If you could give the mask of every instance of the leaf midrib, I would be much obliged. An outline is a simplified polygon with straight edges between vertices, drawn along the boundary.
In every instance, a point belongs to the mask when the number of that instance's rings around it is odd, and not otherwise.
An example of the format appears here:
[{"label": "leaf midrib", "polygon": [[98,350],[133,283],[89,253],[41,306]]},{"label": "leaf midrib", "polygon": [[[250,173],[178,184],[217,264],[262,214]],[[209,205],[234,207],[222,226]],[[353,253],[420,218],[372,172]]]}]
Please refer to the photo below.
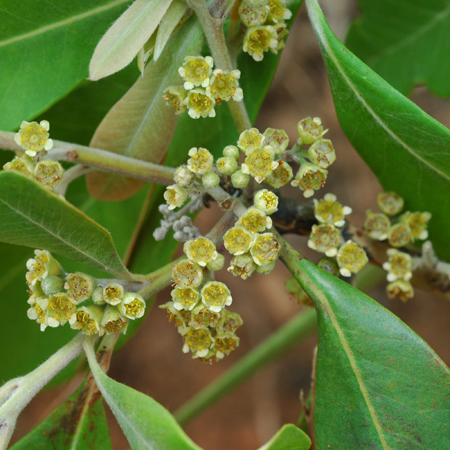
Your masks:
[{"label": "leaf midrib", "polygon": [[438,23],[446,18],[450,13],[450,3],[445,9],[441,11],[437,14],[430,20],[417,29],[415,33],[407,35],[407,36],[400,40],[392,43],[392,45],[384,46],[381,51],[376,53],[370,57],[365,60],[371,65],[376,64],[381,58],[387,55],[391,54],[395,52],[418,39],[421,36],[427,32]]},{"label": "leaf midrib", "polygon": [[37,29],[33,31],[8,39],[4,41],[0,41],[0,48],[27,39],[35,37],[53,30],[59,28],[64,27],[71,24],[89,17],[94,16],[108,10],[125,3],[129,3],[131,0],[116,0],[111,3],[89,11],[81,14],[76,15],[71,17]]},{"label": "leaf midrib", "polygon": [[[332,59],[338,70],[353,92],[356,97],[372,116],[375,120],[385,131],[390,137],[414,157],[428,167],[447,182],[450,182],[450,175],[443,172],[436,167],[417,153],[393,132],[361,96],[355,86],[348,77],[335,56],[329,44],[326,36],[322,29],[318,25],[321,21],[321,19],[315,10],[315,6],[312,6],[309,10],[312,22],[315,30],[322,43],[326,48],[328,56]],[[314,0],[307,0],[307,4],[309,4]]]}]

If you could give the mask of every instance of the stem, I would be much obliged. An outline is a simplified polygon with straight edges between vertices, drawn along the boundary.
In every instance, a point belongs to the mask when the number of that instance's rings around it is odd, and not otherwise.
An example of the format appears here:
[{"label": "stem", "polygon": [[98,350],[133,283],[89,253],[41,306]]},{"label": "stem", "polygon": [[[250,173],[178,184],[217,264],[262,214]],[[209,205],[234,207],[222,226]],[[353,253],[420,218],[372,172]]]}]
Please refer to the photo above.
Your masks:
[{"label": "stem", "polygon": [[[112,172],[164,185],[168,185],[173,184],[173,174],[175,169],[128,157],[108,151],[55,140],[54,143],[55,147],[42,157],[42,161],[46,159],[64,161],[92,166],[105,171]],[[0,131],[0,148],[17,151],[23,150],[14,141],[14,137],[15,133]]]},{"label": "stem", "polygon": [[263,367],[274,361],[308,336],[316,328],[316,314],[314,309],[309,309],[300,313],[245,356],[229,370],[201,391],[173,414],[180,424],[184,425],[211,405],[236,388]]},{"label": "stem", "polygon": [[17,418],[20,413],[25,407],[46,384],[74,359],[81,353],[84,337],[80,332],[79,334],[42,364],[32,372],[25,376],[14,379],[4,385],[0,390],[0,450],[6,449],[12,435]]},{"label": "stem", "polygon": [[[222,20],[215,18],[211,15],[205,0],[186,0],[187,4],[195,11],[199,19],[203,29],[214,60],[217,67],[225,71],[232,71],[233,67],[224,36]],[[252,126],[243,101],[238,103],[231,99],[228,103],[230,111],[232,115],[237,128],[240,133]]]},{"label": "stem", "polygon": [[92,167],[86,166],[78,164],[65,171],[62,179],[54,188],[55,192],[60,195],[65,196],[68,187],[71,182],[80,177],[94,170]]}]

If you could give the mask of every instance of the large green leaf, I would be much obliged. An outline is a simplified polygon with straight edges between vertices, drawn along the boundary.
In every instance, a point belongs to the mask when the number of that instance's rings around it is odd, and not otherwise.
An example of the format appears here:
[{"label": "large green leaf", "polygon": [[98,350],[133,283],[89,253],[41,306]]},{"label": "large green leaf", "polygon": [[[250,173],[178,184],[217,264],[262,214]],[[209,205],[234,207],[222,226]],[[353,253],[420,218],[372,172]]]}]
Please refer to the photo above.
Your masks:
[{"label": "large green leaf", "polygon": [[[196,19],[192,18],[174,34],[167,45],[166,51],[162,54],[157,63],[151,60],[144,72],[144,77],[140,77],[132,87],[124,96],[108,113],[94,134],[90,146],[155,163],[160,163],[166,154],[177,124],[177,117],[171,108],[167,106],[162,97],[164,90],[171,85],[178,84],[181,79],[177,71],[187,55],[198,54],[203,44],[203,37],[200,25]],[[89,191],[97,198],[105,200],[113,200],[124,199],[131,195],[143,186],[143,181],[103,172],[94,172],[87,175]]]},{"label": "large green leaf", "polygon": [[145,449],[150,450],[199,450],[200,448],[191,441],[168,411],[153,399],[127,386],[117,382],[107,376],[98,365],[93,348],[93,341],[85,343],[85,348],[91,369],[98,387],[119,423],[133,450]]},{"label": "large green leaf", "polygon": [[361,17],[354,21],[349,31],[346,42],[349,48],[374,70],[393,86],[405,95],[409,93],[416,84],[425,84],[434,93],[441,96],[450,96],[450,60],[448,56],[450,52],[450,3],[446,0],[414,0],[394,2],[390,0],[359,0]]},{"label": "large green leaf", "polygon": [[280,430],[269,442],[258,450],[307,450],[311,447],[311,440],[304,432],[294,425],[290,424],[283,426]]},{"label": "large green leaf", "polygon": [[327,69],[339,120],[345,133],[353,145],[374,172],[385,189],[396,191],[405,198],[406,208],[411,211],[430,211],[433,215],[430,225],[430,236],[438,255],[442,258],[450,260],[450,216],[449,211],[450,203],[450,131],[425,113],[413,103],[394,89],[342,45],[330,29],[318,5],[316,0],[307,0],[308,11],[322,50]]},{"label": "large green leaf", "polygon": [[89,265],[122,278],[129,278],[130,276],[117,253],[110,235],[107,231],[63,199],[52,192],[45,189],[32,180],[18,174],[10,172],[1,172],[0,177],[0,221],[2,225],[0,232],[0,241],[12,244],[29,246],[28,247],[45,249]]},{"label": "large green leaf", "polygon": [[319,339],[317,361],[315,406],[315,442],[317,450],[336,449],[445,449],[449,442],[450,400],[450,372],[444,363],[423,340],[395,316],[376,302],[350,285],[326,272],[305,259],[282,239],[282,258],[286,265],[314,302],[318,317]]},{"label": "large green leaf", "polygon": [[105,410],[101,396],[94,383],[84,382],[76,392],[38,426],[13,446],[10,450],[49,450],[60,449],[83,450],[112,450],[112,446]]},{"label": "large green leaf", "polygon": [[23,120],[28,120],[46,109],[70,91],[87,75],[89,62],[96,44],[113,20],[119,16],[130,2],[129,0],[81,0],[63,3],[59,0],[48,0],[43,4],[34,0],[24,0],[19,2],[13,1],[2,2],[2,25],[0,29],[0,129],[7,130],[17,128]]}]

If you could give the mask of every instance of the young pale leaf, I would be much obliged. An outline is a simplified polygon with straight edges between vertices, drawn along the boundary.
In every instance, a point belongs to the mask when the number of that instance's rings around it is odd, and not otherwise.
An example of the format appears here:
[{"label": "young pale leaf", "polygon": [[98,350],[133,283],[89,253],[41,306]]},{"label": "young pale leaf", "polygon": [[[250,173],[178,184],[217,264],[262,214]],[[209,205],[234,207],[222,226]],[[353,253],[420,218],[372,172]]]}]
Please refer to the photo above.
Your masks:
[{"label": "young pale leaf", "polygon": [[319,341],[318,345],[315,406],[315,443],[318,450],[333,448],[340,449],[442,449],[448,447],[450,411],[450,371],[443,362],[423,340],[395,316],[379,304],[350,285],[326,272],[305,259],[283,240],[281,257],[285,264],[313,301],[318,315]]},{"label": "young pale leaf", "polygon": [[34,181],[19,174],[8,172],[0,172],[0,221],[2,225],[0,232],[0,241],[13,244],[48,250],[107,272],[121,278],[130,278],[130,275],[118,255],[109,232],[60,197],[40,186]]},{"label": "young pale leaf", "polygon": [[162,406],[151,398],[129,387],[115,381],[107,376],[101,369],[96,360],[92,341],[87,341],[84,346],[91,370],[104,399],[112,410],[124,433],[127,438],[132,450],[166,450],[170,449],[183,450],[200,450],[183,431],[170,413]]},{"label": "young pale leaf", "polygon": [[126,7],[130,0],[79,0],[62,4],[61,0],[48,0],[43,4],[34,0],[0,2],[2,14],[0,40],[0,130],[11,130],[17,128],[23,120],[31,119],[64,96],[86,77],[88,73],[87,68],[96,43],[101,37],[110,24]]},{"label": "young pale leaf", "polygon": [[359,0],[359,5],[361,12],[361,17],[353,22],[346,39],[347,47],[399,91],[406,95],[418,84],[425,84],[435,94],[446,97],[450,97],[450,60],[448,56],[450,52],[450,3],[446,0],[431,1],[427,0],[410,0],[406,2],[393,2],[389,0]]},{"label": "young pale leaf", "polygon": [[433,216],[430,223],[430,237],[439,256],[450,261],[450,216],[448,212],[450,205],[450,131],[425,113],[413,103],[393,88],[343,46],[330,29],[318,5],[316,0],[307,0],[306,2],[313,27],[319,41],[328,72],[338,118],[345,133],[353,145],[373,171],[385,189],[394,191],[404,197],[407,211],[430,211]]},{"label": "young pale leaf", "polygon": [[153,59],[157,61],[162,53],[170,37],[182,18],[185,13],[187,9],[186,4],[183,0],[173,0],[173,1],[160,23],[159,27],[157,31],[156,40]]},{"label": "young pale leaf", "polygon": [[304,432],[294,425],[288,424],[283,426],[273,438],[267,443],[258,450],[309,450],[311,446],[311,440]]},{"label": "young pale leaf", "polygon": [[106,415],[100,392],[96,388],[95,384],[84,382],[76,392],[38,426],[13,446],[10,450],[27,450],[31,449],[48,450],[60,449],[83,450],[112,450],[112,445],[109,433]]},{"label": "young pale leaf", "polygon": [[[158,163],[164,158],[176,128],[177,118],[172,109],[166,105],[162,97],[164,91],[168,86],[180,83],[181,79],[176,69],[181,66],[185,56],[199,53],[203,43],[203,37],[200,25],[196,19],[192,18],[172,36],[163,55],[159,59],[157,64],[152,60],[146,68],[144,78],[140,77],[132,87],[124,96],[109,112],[96,130],[91,142],[91,146],[151,162]],[[143,181],[103,172],[93,172],[87,175],[88,188],[91,194],[100,200],[123,200],[131,195],[143,186]]]},{"label": "young pale leaf", "polygon": [[134,58],[154,32],[170,5],[172,0],[136,0],[119,18],[111,27],[102,38],[98,44],[91,59],[89,67],[90,80],[98,80],[114,73],[126,67]]}]

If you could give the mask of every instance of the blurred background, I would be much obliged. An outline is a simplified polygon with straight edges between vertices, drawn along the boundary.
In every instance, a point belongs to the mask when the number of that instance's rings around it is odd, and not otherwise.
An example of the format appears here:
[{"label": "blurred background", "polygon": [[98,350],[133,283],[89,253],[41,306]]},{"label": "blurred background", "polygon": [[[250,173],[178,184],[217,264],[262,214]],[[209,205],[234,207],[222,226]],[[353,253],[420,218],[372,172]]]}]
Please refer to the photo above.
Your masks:
[{"label": "blurred background", "polygon": [[[113,357],[109,374],[113,378],[151,396],[173,412],[196,393],[226,370],[301,310],[281,286],[290,275],[280,262],[274,272],[268,277],[257,275],[244,282],[220,271],[218,278],[228,284],[235,298],[231,309],[242,315],[245,325],[237,331],[241,339],[240,347],[221,362],[211,365],[202,364],[181,352],[182,341],[172,324],[167,321],[166,314],[156,307],[170,300],[169,289],[159,295],[151,313],[135,337]],[[255,125],[262,131],[269,127],[285,129],[293,142],[297,139],[296,123],[305,116],[321,117],[324,127],[330,130],[327,137],[333,141],[337,154],[337,161],[331,168],[326,186],[317,196],[321,197],[327,192],[334,192],[342,204],[351,206],[354,212],[349,218],[354,224],[363,225],[366,209],[376,210],[376,196],[380,189],[379,183],[352,147],[341,130],[337,120],[322,58],[303,5],[290,33],[277,74]],[[263,370],[227,397],[190,422],[185,428],[190,437],[205,450],[256,449],[270,439],[284,423],[296,423],[300,413],[299,393],[301,389],[308,391],[311,379],[312,357],[318,336],[314,333],[277,362]],[[383,283],[370,294],[423,337],[446,363],[450,365],[450,304],[447,300],[417,291],[415,297],[405,304],[387,299]],[[31,403],[20,417],[14,441],[26,434],[65,399],[77,386],[80,380],[43,393]],[[354,0],[322,0],[321,4],[332,29],[342,41],[350,22],[357,14]],[[417,88],[412,97],[426,112],[450,128],[450,101],[434,98],[423,88]],[[220,215],[220,211],[214,207],[199,214],[196,222],[202,231],[208,231]],[[130,448],[112,414],[108,411],[114,448],[120,450]],[[290,236],[289,241],[315,262],[320,256],[306,247],[306,238]],[[299,190],[287,188],[286,195],[301,198]]]}]

